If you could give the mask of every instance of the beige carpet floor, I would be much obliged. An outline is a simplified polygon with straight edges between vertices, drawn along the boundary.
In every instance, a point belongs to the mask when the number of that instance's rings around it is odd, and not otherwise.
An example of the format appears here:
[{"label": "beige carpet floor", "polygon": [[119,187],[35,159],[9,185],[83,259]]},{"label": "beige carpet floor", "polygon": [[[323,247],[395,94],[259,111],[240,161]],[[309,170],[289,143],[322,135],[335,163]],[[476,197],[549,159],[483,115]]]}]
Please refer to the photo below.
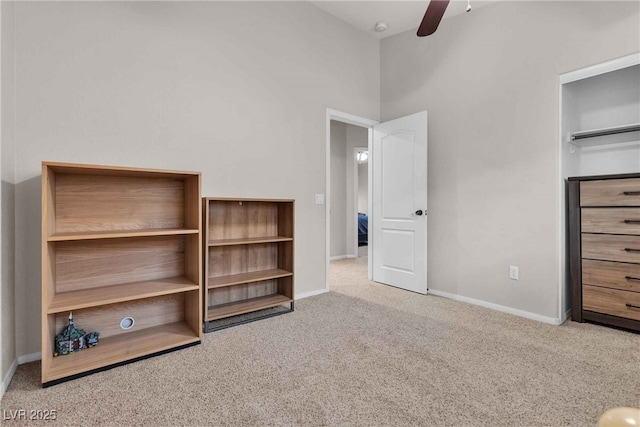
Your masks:
[{"label": "beige carpet floor", "polygon": [[[296,312],[204,335],[204,344],[43,389],[39,387],[40,363],[20,365],[0,405],[4,415],[16,410],[57,410],[57,421],[39,425],[204,425],[417,426],[594,426],[600,413],[614,406],[640,406],[640,335],[591,324],[568,322],[561,326],[553,326],[438,297],[423,296],[366,281],[364,270],[366,258],[331,263],[332,292],[297,301]],[[2,420],[2,425],[26,425],[30,422]]]}]

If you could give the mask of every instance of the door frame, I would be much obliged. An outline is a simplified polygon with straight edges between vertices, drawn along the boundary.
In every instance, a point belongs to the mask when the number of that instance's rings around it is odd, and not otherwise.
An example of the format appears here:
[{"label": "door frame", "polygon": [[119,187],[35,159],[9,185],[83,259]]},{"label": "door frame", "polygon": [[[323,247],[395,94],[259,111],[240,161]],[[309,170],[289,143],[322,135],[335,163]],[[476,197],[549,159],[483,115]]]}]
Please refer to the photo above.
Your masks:
[{"label": "door frame", "polygon": [[[330,159],[331,153],[330,149],[331,145],[331,138],[330,123],[332,120],[368,129],[368,149],[371,157],[371,153],[373,133],[373,126],[380,122],[373,120],[361,117],[333,109],[326,108],[326,123],[325,160],[325,187],[326,191],[325,204],[325,218],[326,226],[325,249],[325,290],[329,292],[330,282],[329,270],[330,260],[330,210],[331,190],[330,186],[331,176],[331,164]],[[372,168],[369,167],[368,172],[369,186],[368,190],[369,196],[368,205],[368,209],[371,214],[372,207]],[[368,257],[368,279],[372,280],[372,266],[371,257]],[[374,243],[371,239],[373,233],[369,233],[369,243],[370,247]],[[371,216],[369,220],[371,223]]]}]

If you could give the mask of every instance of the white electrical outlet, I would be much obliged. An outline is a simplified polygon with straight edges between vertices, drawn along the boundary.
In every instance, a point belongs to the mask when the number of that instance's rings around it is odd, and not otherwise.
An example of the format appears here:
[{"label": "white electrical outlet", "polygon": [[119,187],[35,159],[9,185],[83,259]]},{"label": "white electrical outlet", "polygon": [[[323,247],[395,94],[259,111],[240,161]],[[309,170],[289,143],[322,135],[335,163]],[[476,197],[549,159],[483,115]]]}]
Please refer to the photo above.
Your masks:
[{"label": "white electrical outlet", "polygon": [[315,194],[315,204],[319,205],[323,205],[324,203],[324,194]]},{"label": "white electrical outlet", "polygon": [[519,267],[517,266],[510,266],[509,269],[509,278],[514,280],[518,280],[519,278]]}]

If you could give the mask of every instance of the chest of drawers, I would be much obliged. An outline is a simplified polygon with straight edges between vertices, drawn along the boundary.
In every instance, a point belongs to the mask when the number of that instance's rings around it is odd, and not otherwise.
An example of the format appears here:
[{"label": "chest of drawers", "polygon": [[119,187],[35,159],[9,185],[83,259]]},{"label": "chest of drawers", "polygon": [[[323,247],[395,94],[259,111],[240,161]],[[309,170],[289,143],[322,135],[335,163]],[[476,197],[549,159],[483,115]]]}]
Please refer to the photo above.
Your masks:
[{"label": "chest of drawers", "polygon": [[590,321],[640,331],[640,174],[625,174],[568,178],[569,206],[569,267],[572,301],[572,319],[579,322]]}]

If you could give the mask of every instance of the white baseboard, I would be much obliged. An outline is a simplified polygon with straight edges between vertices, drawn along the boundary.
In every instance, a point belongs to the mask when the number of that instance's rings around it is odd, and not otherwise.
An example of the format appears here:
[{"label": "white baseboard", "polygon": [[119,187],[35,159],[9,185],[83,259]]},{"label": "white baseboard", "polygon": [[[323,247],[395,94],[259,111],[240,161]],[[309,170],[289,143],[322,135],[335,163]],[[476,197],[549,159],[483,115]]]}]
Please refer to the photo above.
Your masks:
[{"label": "white baseboard", "polygon": [[296,294],[295,296],[295,300],[297,300],[301,299],[318,295],[329,292],[329,290],[327,289],[319,289],[321,290],[317,290],[308,292],[301,294]]},{"label": "white baseboard", "polygon": [[0,384],[0,399],[2,399],[2,397],[5,393],[15,373],[19,363],[17,358],[15,359]]},{"label": "white baseboard", "polygon": [[25,355],[19,356],[17,360],[18,360],[18,364],[23,364],[41,360],[41,352],[36,352],[38,353],[33,353]]},{"label": "white baseboard", "polygon": [[565,313],[565,317],[561,318],[554,318],[533,313],[513,308],[492,303],[467,297],[449,293],[447,292],[429,289],[428,294],[439,296],[467,303],[492,309],[498,311],[507,313],[553,325],[561,325],[566,319],[567,313]]},{"label": "white baseboard", "polygon": [[334,261],[346,259],[353,259],[357,258],[357,255],[340,255],[336,256],[329,257],[330,261]]},{"label": "white baseboard", "polygon": [[19,365],[36,361],[41,360],[41,352],[38,352],[25,355],[19,356],[14,360],[6,374],[2,380],[0,384],[0,400],[8,388],[8,387]]}]

